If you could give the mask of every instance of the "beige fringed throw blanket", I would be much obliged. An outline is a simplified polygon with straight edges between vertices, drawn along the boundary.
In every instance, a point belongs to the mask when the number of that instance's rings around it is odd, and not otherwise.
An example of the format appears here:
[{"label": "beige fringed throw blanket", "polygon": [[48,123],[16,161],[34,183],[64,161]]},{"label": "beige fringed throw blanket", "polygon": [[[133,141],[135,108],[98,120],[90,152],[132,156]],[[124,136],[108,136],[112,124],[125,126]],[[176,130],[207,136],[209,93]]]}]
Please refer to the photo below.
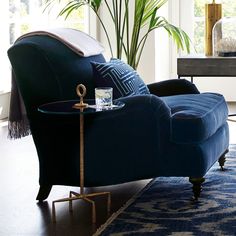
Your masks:
[{"label": "beige fringed throw blanket", "polygon": [[24,104],[16,83],[14,71],[12,69],[12,77],[11,92],[10,105],[8,121],[8,138],[13,139],[15,139],[27,136],[27,135],[31,134],[29,125],[29,121],[28,121]]},{"label": "beige fringed throw blanket", "polygon": [[[36,31],[25,34],[18,38],[16,42],[26,37],[38,35],[45,35],[56,39],[63,43],[72,50],[79,55],[85,57],[89,57],[89,56],[101,54],[104,50],[101,44],[91,37],[83,32],[74,29],[64,28],[55,28],[57,29],[52,29],[45,31]],[[24,104],[16,83],[15,76],[14,72],[12,72],[12,82],[11,95],[9,115],[8,122],[8,137],[11,139],[15,139],[23,137],[31,134],[30,129],[29,123],[26,112]]]}]

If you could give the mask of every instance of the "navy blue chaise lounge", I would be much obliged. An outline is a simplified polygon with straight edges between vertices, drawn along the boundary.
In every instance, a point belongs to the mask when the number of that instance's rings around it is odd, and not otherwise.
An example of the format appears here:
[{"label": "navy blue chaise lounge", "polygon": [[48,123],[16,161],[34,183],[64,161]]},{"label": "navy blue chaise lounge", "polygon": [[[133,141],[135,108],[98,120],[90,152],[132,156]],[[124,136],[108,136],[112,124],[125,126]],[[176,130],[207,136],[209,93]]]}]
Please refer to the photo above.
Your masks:
[{"label": "navy blue chaise lounge", "polygon": [[[161,176],[175,176],[188,177],[193,186],[193,190],[195,198],[199,197],[204,176],[216,161],[223,167],[229,144],[229,133],[227,121],[228,112],[227,105],[223,96],[215,93],[200,93],[196,87],[185,79],[175,79],[147,85],[151,94],[122,97],[116,99],[125,103],[124,109],[87,116],[85,120],[85,186],[100,186],[111,185]],[[38,112],[38,107],[43,104],[56,101],[78,99],[75,88],[80,83],[84,84],[87,89],[86,99],[94,99],[94,92],[95,84],[91,62],[106,62],[102,54],[88,57],[81,57],[59,41],[48,36],[37,35],[23,38],[14,44],[8,51],[8,55],[15,74],[17,85],[21,93],[26,109],[32,135],[38,154],[40,172],[39,181],[40,187],[37,199],[41,201],[47,198],[53,185],[60,185],[79,186],[80,182],[79,151],[79,121],[78,116],[51,116]]]}]

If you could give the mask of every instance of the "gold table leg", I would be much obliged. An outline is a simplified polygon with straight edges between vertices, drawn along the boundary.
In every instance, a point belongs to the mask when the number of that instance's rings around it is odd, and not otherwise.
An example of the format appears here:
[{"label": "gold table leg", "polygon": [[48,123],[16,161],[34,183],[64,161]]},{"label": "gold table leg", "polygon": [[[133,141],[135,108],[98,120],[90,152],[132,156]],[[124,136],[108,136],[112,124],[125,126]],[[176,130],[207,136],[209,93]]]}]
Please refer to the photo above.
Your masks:
[{"label": "gold table leg", "polygon": [[52,201],[52,220],[55,224],[56,220],[56,214],[55,203],[62,202],[68,202],[69,200],[69,211],[72,211],[72,201],[80,199],[85,201],[91,204],[92,206],[92,223],[96,223],[96,208],[95,201],[91,200],[90,198],[103,195],[107,195],[107,212],[109,216],[111,205],[111,196],[110,192],[102,192],[94,193],[84,194],[84,118],[82,112],[80,115],[80,193],[74,192],[75,191],[70,191],[69,196],[68,198],[64,198]]},{"label": "gold table leg", "polygon": [[70,194],[71,195],[67,198],[64,198],[52,201],[52,219],[55,224],[56,220],[56,214],[55,203],[64,202],[68,202],[69,200],[69,210],[72,211],[72,201],[81,199],[91,204],[92,206],[92,223],[96,223],[96,210],[95,201],[91,200],[90,198],[103,195],[107,195],[107,213],[109,216],[111,205],[111,196],[110,192],[101,192],[86,194],[82,194],[71,191]]}]

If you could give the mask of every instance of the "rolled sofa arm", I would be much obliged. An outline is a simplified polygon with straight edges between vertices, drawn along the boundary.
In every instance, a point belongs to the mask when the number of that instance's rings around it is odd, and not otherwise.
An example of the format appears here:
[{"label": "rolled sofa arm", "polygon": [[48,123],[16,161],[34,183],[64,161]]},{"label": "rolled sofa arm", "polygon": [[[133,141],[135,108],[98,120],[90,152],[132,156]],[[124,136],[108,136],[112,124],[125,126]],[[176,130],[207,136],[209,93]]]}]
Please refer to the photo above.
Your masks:
[{"label": "rolled sofa arm", "polygon": [[200,93],[196,86],[192,83],[185,79],[169,79],[171,80],[167,80],[150,84],[147,85],[151,94],[153,94],[157,96],[167,96],[183,94],[198,94]]},{"label": "rolled sofa arm", "polygon": [[[120,183],[145,178],[150,178],[156,175],[158,159],[161,156],[163,143],[166,143],[170,136],[170,109],[161,99],[153,95],[138,96],[122,98],[117,100],[124,102],[125,106],[119,110],[97,114],[90,119],[87,117],[86,141],[85,148],[87,155],[87,163],[93,163],[90,167],[90,171],[98,177],[96,184],[92,175],[86,177],[88,185],[100,185],[103,183],[109,184]],[[93,157],[98,157],[95,161]],[[103,169],[104,174],[101,173]]]},{"label": "rolled sofa arm", "polygon": [[[128,138],[127,141],[137,139],[143,139],[143,146],[145,146],[147,141],[152,139],[151,136],[157,136],[154,141],[158,142],[162,132],[167,134],[169,131],[169,127],[164,127],[164,122],[168,126],[170,122],[171,113],[170,109],[163,100],[158,97],[154,95],[138,95],[140,96],[126,97],[117,99],[117,101],[124,102],[125,106],[119,110],[109,111],[98,113],[93,114],[95,115],[89,115],[86,117],[87,123],[87,127],[91,127],[91,136],[94,134],[101,135],[101,139],[98,142],[105,137],[112,137],[114,134],[115,136],[114,140],[121,143]],[[110,141],[108,139],[108,144]]]},{"label": "rolled sofa arm", "polygon": [[159,118],[163,117],[167,117],[170,116],[170,108],[166,105],[164,101],[157,96],[150,94],[152,95],[144,95],[125,97],[120,98],[115,101],[119,101],[122,102],[126,105],[121,109],[117,110],[116,111],[96,113],[94,117],[93,123],[94,122],[98,119],[112,119],[119,118],[119,116],[123,115],[127,116],[126,121],[133,121],[131,120],[130,120],[134,113],[140,117],[154,116],[155,115],[159,117]]}]

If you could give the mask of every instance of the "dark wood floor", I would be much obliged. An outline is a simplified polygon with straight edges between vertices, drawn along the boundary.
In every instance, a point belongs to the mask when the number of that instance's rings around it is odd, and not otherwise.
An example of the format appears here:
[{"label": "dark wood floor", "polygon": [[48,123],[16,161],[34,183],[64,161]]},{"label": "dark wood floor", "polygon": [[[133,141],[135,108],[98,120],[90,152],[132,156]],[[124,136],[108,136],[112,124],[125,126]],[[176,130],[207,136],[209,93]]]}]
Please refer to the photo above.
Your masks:
[{"label": "dark wood floor", "polygon": [[[0,128],[0,208],[0,236],[16,236],[59,235],[71,236],[76,235],[83,236],[92,235],[96,228],[105,222],[107,218],[106,211],[106,204],[105,199],[100,198],[96,199],[97,207],[97,223],[94,227],[91,221],[91,208],[87,203],[80,201],[73,202],[73,213],[69,213],[68,203],[56,203],[57,223],[53,224],[51,220],[51,204],[53,200],[64,197],[67,197],[70,190],[79,191],[79,188],[64,186],[54,186],[47,201],[39,203],[35,200],[38,189],[38,161],[36,151],[31,136],[26,137],[19,140],[11,140],[7,139],[7,127],[4,126]],[[88,189],[86,191],[111,191],[112,195],[112,202],[111,213],[115,212],[129,199],[149,182],[149,180],[135,182],[113,186]]]}]

